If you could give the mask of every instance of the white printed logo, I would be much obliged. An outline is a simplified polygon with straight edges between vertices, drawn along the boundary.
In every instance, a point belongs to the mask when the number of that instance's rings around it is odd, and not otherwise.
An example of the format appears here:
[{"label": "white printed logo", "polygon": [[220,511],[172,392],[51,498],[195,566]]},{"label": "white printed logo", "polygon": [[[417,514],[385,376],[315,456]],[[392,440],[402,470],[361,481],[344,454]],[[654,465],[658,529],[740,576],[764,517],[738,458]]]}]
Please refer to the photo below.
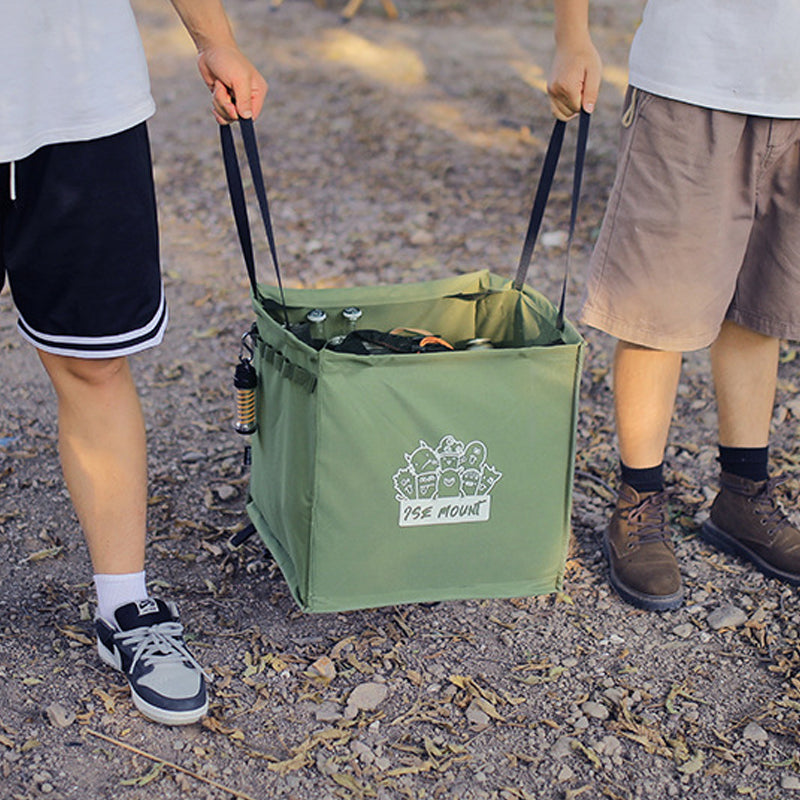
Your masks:
[{"label": "white printed logo", "polygon": [[435,449],[422,440],[414,451],[404,455],[407,465],[395,473],[393,480],[397,499],[400,505],[399,522],[400,527],[489,521],[491,502],[490,492],[503,474],[487,462],[487,447],[482,441],[474,440],[465,444],[451,435],[445,435]]},{"label": "white printed logo", "polygon": [[158,605],[156,601],[150,597],[136,603],[138,614],[141,616],[148,614],[155,613],[158,611]]}]

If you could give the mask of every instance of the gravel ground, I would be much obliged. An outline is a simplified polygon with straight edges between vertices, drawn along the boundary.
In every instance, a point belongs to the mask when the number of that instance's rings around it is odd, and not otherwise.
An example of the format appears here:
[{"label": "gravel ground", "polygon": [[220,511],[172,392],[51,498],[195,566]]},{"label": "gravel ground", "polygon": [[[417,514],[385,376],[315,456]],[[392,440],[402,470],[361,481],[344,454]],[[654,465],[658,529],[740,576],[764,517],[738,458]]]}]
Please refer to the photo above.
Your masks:
[{"label": "gravel ground", "polygon": [[[599,541],[615,486],[608,340],[589,330],[583,379],[572,544],[563,593],[543,597],[416,605],[325,615],[299,613],[276,566],[254,540],[233,551],[228,538],[243,524],[248,475],[242,464],[242,440],[231,432],[231,380],[240,336],[251,322],[246,281],[230,218],[215,129],[187,39],[166,2],[136,0],[160,111],[150,125],[162,218],[164,268],[173,322],[163,347],[134,359],[149,428],[151,473],[148,575],[154,591],[178,600],[197,655],[214,675],[210,716],[203,725],[171,730],[146,722],[134,711],[121,678],[101,665],[92,646],[90,565],[58,468],[53,394],[31,349],[19,339],[8,293],[0,295],[0,344],[6,379],[0,386],[0,641],[0,796],[10,798],[338,798],[508,800],[533,798],[800,797],[798,593],[708,549],[695,535],[716,488],[715,420],[705,352],[686,357],[669,457],[677,547],[688,595],[684,608],[660,615],[631,610],[609,590]],[[321,9],[309,0],[287,0],[274,12],[265,0],[228,0],[241,43],[268,77],[271,95],[258,128],[284,271],[291,286],[327,286],[420,280],[485,267],[513,275],[551,121],[542,88],[551,52],[551,14],[545,2],[397,0],[401,19],[388,21],[379,2],[367,2],[350,25],[341,25],[338,0]],[[568,309],[577,312],[588,257],[611,181],[626,53],[641,4],[630,0],[597,0],[593,14],[596,38],[606,60],[606,82],[593,125]],[[795,505],[800,363],[793,345],[783,346],[773,449],[788,507]],[[568,210],[568,169],[562,170],[530,282],[556,298]]]}]

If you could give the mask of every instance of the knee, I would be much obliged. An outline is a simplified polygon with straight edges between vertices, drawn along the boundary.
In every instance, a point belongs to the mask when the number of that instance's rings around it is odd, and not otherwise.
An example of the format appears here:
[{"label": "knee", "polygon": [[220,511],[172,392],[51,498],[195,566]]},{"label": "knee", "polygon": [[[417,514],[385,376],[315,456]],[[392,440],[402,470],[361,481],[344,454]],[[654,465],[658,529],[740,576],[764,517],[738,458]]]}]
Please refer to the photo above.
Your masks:
[{"label": "knee", "polygon": [[73,385],[80,385],[90,388],[106,386],[114,382],[127,372],[127,359],[123,357],[96,359],[88,359],[62,356],[39,351],[40,358],[56,388],[65,383]]}]

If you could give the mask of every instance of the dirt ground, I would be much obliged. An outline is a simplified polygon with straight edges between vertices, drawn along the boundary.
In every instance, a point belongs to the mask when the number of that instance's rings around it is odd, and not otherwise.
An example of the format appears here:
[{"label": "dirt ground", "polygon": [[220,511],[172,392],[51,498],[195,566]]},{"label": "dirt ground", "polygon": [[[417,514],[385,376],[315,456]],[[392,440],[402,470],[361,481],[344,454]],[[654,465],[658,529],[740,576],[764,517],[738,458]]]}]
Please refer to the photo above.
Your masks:
[{"label": "dirt ground", "polygon": [[[0,798],[200,798],[544,800],[568,798],[747,797],[763,800],[800,796],[798,593],[708,549],[695,535],[716,487],[714,416],[706,353],[687,356],[668,458],[677,545],[688,596],[683,609],[663,614],[638,612],[620,602],[608,585],[599,542],[616,479],[609,377],[610,341],[587,329],[573,518],[574,540],[563,593],[546,597],[417,605],[311,616],[297,611],[279,571],[254,539],[234,552],[228,539],[243,524],[248,475],[242,464],[243,440],[231,431],[231,381],[240,337],[251,321],[245,276],[231,221],[213,121],[188,40],[167,2],[136,0],[159,110],[151,126],[171,324],[164,346],[134,359],[150,433],[150,530],[147,574],[153,590],[178,601],[195,651],[214,677],[209,718],[201,725],[172,730],[147,722],[134,711],[122,679],[99,663],[93,644],[91,566],[58,469],[54,397],[32,350],[19,339],[8,291],[0,297],[0,420]],[[266,0],[228,0],[240,42],[271,82],[267,107],[257,125],[285,276],[291,285],[320,286],[413,281],[486,267],[509,276],[514,272],[551,122],[543,88],[552,47],[550,4],[533,0],[396,0],[401,18],[390,21],[377,0],[368,0],[350,25],[339,22],[340,0],[321,10],[310,0],[287,0],[275,11]],[[568,309],[574,319],[613,169],[627,48],[642,4],[633,0],[598,0],[593,7],[594,32],[606,64],[606,81],[593,124]],[[772,454],[777,468],[791,475],[798,461],[800,360],[793,345],[785,345],[782,358]],[[557,298],[568,209],[570,156],[566,154],[529,282]],[[791,507],[800,485],[793,476],[781,487]],[[264,258],[260,278],[272,279]]]}]

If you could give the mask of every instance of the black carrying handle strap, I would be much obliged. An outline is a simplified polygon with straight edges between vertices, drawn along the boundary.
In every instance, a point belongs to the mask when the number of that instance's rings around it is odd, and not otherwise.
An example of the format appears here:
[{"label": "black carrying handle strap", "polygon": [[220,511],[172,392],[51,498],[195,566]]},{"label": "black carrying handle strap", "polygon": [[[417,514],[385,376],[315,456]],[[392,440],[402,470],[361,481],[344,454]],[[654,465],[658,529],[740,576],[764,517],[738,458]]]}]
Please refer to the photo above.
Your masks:
[{"label": "black carrying handle strap", "polygon": [[[525,282],[552,185],[563,142],[566,123],[556,119],[547,149],[518,268],[513,285],[515,289],[521,290]],[[562,284],[557,323],[558,330],[563,330],[566,293],[570,268],[570,256],[576,223],[590,119],[590,114],[581,109],[579,120],[579,126],[573,177],[572,198],[564,278]]]},{"label": "black carrying handle strap", "polygon": [[[231,125],[220,125],[221,144],[227,182],[239,240],[252,290],[255,298],[261,298],[257,282],[254,252],[248,219],[246,201],[232,132]],[[240,118],[239,122],[246,155],[267,239],[280,293],[285,325],[289,328],[289,322],[275,240],[253,123],[252,119]]]},{"label": "black carrying handle strap", "polygon": [[[551,134],[535,198],[519,264],[513,286],[518,290],[522,289],[530,266],[562,147],[566,123],[557,119]],[[226,176],[236,227],[254,297],[261,298],[256,276],[255,260],[244,192],[231,126],[220,125],[221,143]],[[240,118],[239,122],[246,155],[257,198],[281,297],[286,327],[290,327],[275,239],[252,119]],[[581,110],[574,168],[571,209],[564,280],[563,278],[557,321],[558,330],[563,330],[566,293],[569,275],[570,257],[577,215],[590,119],[590,114]]]}]

